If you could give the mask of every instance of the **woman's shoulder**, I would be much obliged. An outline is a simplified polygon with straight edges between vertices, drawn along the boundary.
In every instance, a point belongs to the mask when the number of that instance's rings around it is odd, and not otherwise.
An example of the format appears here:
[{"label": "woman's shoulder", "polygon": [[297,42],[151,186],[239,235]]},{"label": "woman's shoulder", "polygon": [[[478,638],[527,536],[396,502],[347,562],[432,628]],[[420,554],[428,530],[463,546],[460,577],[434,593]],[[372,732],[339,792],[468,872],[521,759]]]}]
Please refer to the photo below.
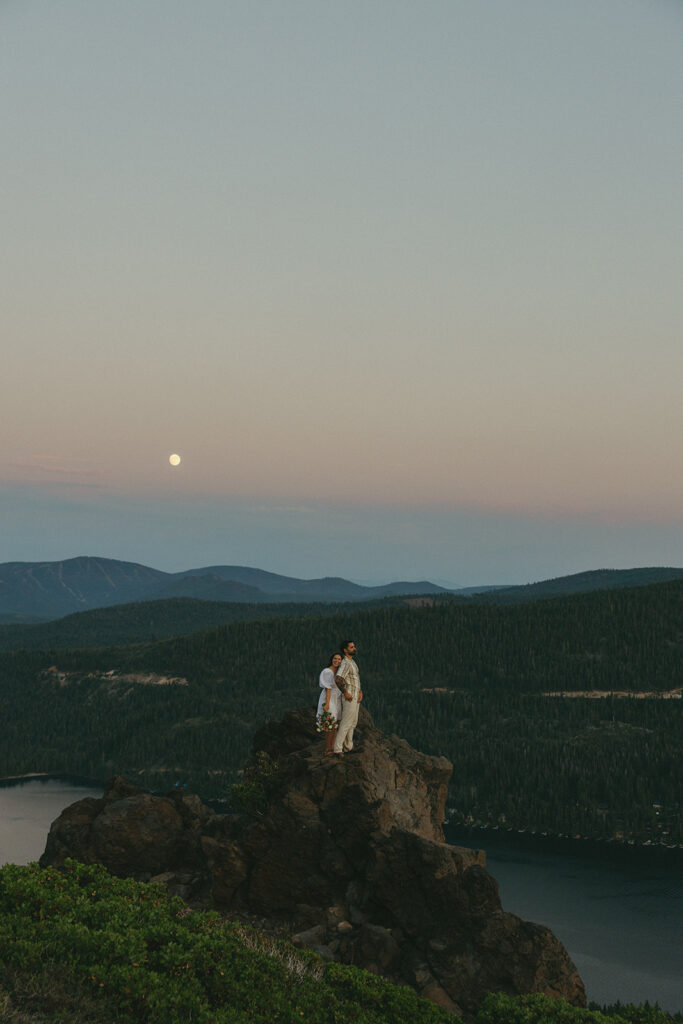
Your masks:
[{"label": "woman's shoulder", "polygon": [[319,679],[322,686],[326,683],[331,686],[334,681],[334,674],[331,668],[327,667],[321,671]]}]

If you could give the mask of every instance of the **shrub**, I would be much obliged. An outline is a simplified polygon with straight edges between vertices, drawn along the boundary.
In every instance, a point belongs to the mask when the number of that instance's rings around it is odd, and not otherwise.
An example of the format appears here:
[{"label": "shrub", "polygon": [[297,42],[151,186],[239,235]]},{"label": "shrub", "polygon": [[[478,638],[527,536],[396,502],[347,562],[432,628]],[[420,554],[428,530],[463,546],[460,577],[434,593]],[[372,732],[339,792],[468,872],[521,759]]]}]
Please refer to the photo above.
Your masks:
[{"label": "shrub", "polygon": [[437,1007],[422,1000],[410,989],[397,988],[369,973],[324,962],[310,952],[298,950],[283,942],[275,942],[237,924],[223,921],[216,913],[190,911],[178,898],[170,899],[162,887],[111,877],[103,867],[68,861],[63,871],[8,865],[0,870],[0,984],[18,1000],[23,982],[44,972],[46,963],[65,991],[74,993],[72,1002],[95,1003],[99,1014],[80,1018],[70,1011],[66,1018],[52,1006],[51,1020],[131,1020],[145,1024],[296,1024],[344,1024],[353,1020],[361,1024],[453,1024],[453,1018]]},{"label": "shrub", "polygon": [[262,815],[265,811],[270,797],[277,787],[279,780],[279,763],[271,758],[265,751],[259,751],[248,763],[244,769],[241,782],[234,784],[229,793],[229,803],[238,811],[249,817]]}]

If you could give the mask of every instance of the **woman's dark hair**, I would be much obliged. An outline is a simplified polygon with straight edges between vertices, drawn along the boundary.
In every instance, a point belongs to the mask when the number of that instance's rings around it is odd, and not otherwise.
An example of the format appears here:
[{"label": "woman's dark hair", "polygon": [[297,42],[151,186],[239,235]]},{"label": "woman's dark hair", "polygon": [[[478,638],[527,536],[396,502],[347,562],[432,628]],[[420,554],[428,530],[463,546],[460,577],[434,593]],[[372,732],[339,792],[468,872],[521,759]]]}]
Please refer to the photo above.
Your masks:
[{"label": "woman's dark hair", "polygon": [[343,656],[340,651],[335,651],[330,657],[329,659],[328,666],[331,667],[332,662],[335,656],[340,656],[343,661]]}]

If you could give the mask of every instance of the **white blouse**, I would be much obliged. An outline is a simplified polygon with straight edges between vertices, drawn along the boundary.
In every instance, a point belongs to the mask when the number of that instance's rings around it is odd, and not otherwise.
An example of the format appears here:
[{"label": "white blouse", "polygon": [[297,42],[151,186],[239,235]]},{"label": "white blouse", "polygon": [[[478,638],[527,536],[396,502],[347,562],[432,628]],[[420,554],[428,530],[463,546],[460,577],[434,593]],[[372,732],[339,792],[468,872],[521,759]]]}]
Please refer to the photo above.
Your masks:
[{"label": "white blouse", "polygon": [[331,668],[324,668],[320,674],[319,681],[320,688],[330,689],[334,686],[336,686],[334,673]]}]

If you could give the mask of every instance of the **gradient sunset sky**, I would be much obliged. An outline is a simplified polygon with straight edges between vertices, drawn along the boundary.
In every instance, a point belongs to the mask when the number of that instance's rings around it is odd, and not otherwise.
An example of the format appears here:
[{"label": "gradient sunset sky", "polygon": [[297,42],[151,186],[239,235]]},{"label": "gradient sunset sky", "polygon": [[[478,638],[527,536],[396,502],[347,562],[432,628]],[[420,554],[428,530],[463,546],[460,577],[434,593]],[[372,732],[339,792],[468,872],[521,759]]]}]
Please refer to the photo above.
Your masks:
[{"label": "gradient sunset sky", "polygon": [[593,568],[683,564],[683,7],[678,0],[244,0],[1,0],[0,59],[3,368],[0,377],[0,561],[54,560],[87,554],[126,559],[173,571],[209,564],[243,564],[298,576],[340,575],[363,581],[427,578],[456,585],[523,582]]}]

